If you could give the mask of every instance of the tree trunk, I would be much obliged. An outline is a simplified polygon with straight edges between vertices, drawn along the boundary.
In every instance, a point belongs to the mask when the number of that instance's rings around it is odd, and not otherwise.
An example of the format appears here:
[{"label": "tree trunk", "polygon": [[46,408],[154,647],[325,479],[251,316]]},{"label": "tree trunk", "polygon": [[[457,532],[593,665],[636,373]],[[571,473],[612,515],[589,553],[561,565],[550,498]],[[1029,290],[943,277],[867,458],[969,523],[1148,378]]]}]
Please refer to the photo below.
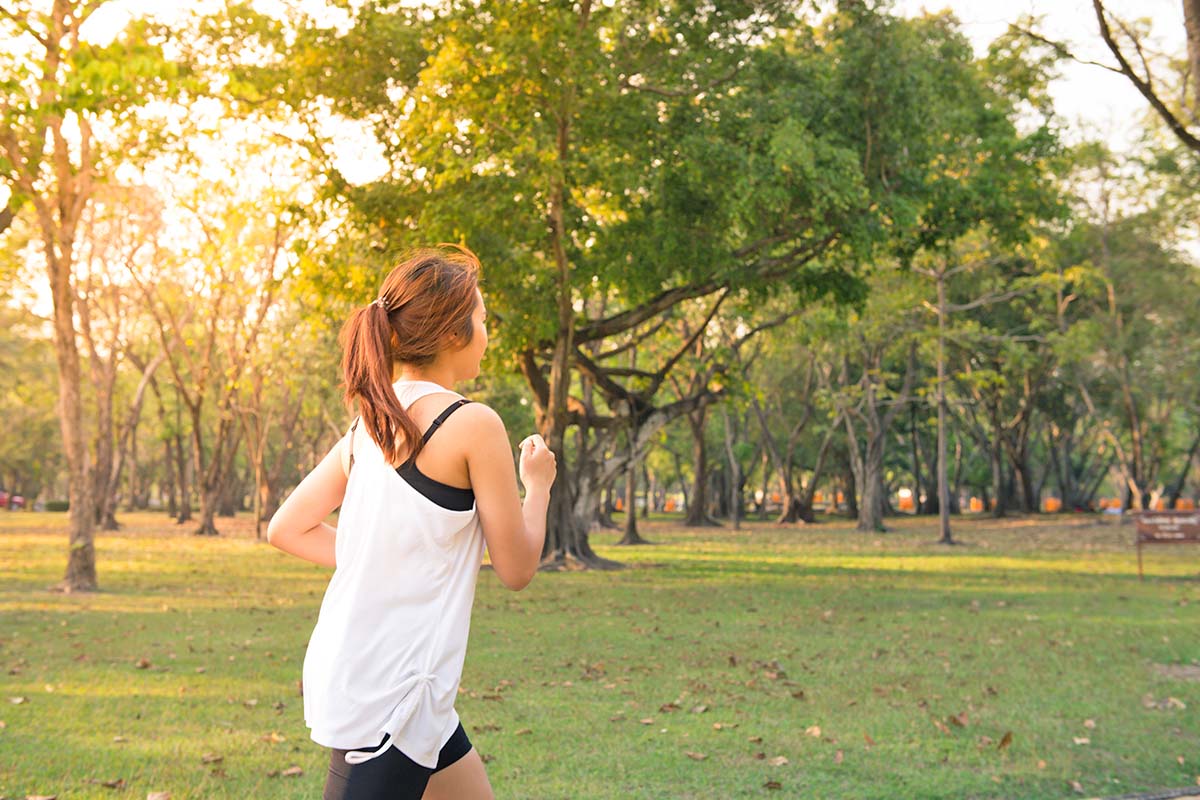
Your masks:
[{"label": "tree trunk", "polygon": [[724,432],[724,440],[729,472],[728,501],[733,530],[741,530],[740,498],[742,485],[741,466],[736,457],[734,449],[734,434],[727,409],[722,409]]},{"label": "tree trunk", "polygon": [[1200,116],[1200,0],[1183,0],[1185,29],[1187,45],[1188,71],[1188,77],[1191,82],[1189,104],[1193,120]]},{"label": "tree trunk", "polygon": [[707,461],[707,455],[705,443],[706,409],[702,408],[687,416],[693,439],[693,479],[691,500],[688,504],[684,525],[691,527],[720,527],[708,514],[708,486],[710,478]]},{"label": "tree trunk", "polygon": [[917,424],[917,403],[910,405],[910,425],[912,460],[912,471],[914,482],[913,494],[914,508],[915,513],[920,514],[925,513],[924,488],[922,484],[922,467],[920,453],[919,435]]},{"label": "tree trunk", "polygon": [[69,546],[68,561],[62,585],[65,591],[93,591],[98,589],[94,542],[95,509],[92,480],[92,468],[89,462],[82,418],[81,373],[74,322],[74,290],[72,284],[70,243],[57,245],[47,240],[45,249],[52,292],[56,359],[58,364],[59,390],[58,408],[69,477]]},{"label": "tree trunk", "polygon": [[[856,476],[852,469],[847,469],[844,473],[843,477],[844,483],[844,495],[847,506],[847,515],[852,519],[859,517],[858,491],[858,485]],[[836,508],[836,489],[835,487],[831,504]]]},{"label": "tree trunk", "polygon": [[[877,446],[868,446],[867,457],[864,463],[861,483],[861,498],[857,518],[857,530],[867,532],[887,532],[883,521],[884,499],[883,466],[882,449]],[[859,476],[855,475],[855,480],[859,483]]]},{"label": "tree trunk", "polygon": [[641,463],[643,483],[646,487],[645,492],[645,502],[642,508],[641,514],[643,519],[648,519],[650,514],[653,497],[656,487],[654,478],[650,474],[644,458]]},{"label": "tree trunk", "polygon": [[950,525],[949,481],[947,457],[947,436],[946,423],[947,409],[945,383],[945,330],[947,309],[946,288],[946,275],[944,269],[937,273],[938,313],[937,386],[937,481],[939,514],[940,544],[955,544]]},{"label": "tree trunk", "polygon": [[989,454],[992,479],[992,495],[994,499],[991,505],[991,516],[997,519],[1005,517],[1007,512],[1007,507],[1004,477],[1004,463],[998,431],[994,430],[993,435],[992,445],[989,449]]},{"label": "tree trunk", "polygon": [[760,492],[760,498],[756,504],[756,512],[760,520],[765,520],[767,513],[767,506],[771,473],[770,462],[770,454],[768,448],[763,448],[761,460],[762,482]]},{"label": "tree trunk", "polygon": [[[637,526],[637,478],[638,464],[636,458],[632,457],[625,473],[625,487],[624,495],[625,517],[624,533],[623,538],[616,544],[625,545],[636,545],[649,543],[639,533]],[[632,435],[630,445],[633,449],[634,438]]]}]

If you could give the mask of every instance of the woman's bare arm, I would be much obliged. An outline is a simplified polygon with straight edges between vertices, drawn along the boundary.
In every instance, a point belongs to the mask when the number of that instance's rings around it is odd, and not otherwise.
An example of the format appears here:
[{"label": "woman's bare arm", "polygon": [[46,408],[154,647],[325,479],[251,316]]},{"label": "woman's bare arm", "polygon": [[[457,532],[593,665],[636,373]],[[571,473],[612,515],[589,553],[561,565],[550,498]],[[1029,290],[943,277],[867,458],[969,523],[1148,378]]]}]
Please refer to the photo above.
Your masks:
[{"label": "woman's bare arm", "polygon": [[520,498],[509,440],[502,420],[495,411],[480,403],[473,403],[462,410],[470,408],[469,445],[466,449],[469,475],[483,532],[494,570],[505,587],[517,591],[528,585],[536,572],[544,544],[550,488],[555,476],[554,457],[537,436],[540,448],[523,443],[522,464],[526,495],[523,505]]},{"label": "woman's bare arm", "polygon": [[343,437],[287,498],[273,516],[268,526],[267,537],[269,543],[283,551],[323,566],[336,567],[335,547],[336,529],[324,521],[343,501],[347,480],[342,453],[347,439]]}]

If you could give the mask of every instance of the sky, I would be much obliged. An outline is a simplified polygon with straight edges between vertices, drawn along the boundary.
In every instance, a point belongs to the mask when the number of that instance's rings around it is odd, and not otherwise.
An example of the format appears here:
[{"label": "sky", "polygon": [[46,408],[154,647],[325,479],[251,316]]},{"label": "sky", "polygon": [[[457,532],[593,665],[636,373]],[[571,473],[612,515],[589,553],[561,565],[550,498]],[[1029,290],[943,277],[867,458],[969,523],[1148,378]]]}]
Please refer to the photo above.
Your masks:
[{"label": "sky", "polygon": [[[1080,59],[1116,65],[1101,37],[1091,0],[896,0],[896,10],[904,16],[918,15],[923,11],[952,10],[978,54],[984,54],[989,43],[1005,32],[1010,23],[1027,14],[1042,17],[1041,33],[1051,39],[1066,43],[1072,53]],[[1091,65],[1064,61],[1060,77],[1050,85],[1057,111],[1067,123],[1066,138],[1071,141],[1087,138],[1103,138],[1116,150],[1125,151],[1133,147],[1143,126],[1149,104],[1125,77]],[[1161,52],[1182,55],[1185,50],[1183,0],[1106,0],[1105,7],[1115,16],[1127,21],[1145,18],[1151,22],[1152,41]]]}]

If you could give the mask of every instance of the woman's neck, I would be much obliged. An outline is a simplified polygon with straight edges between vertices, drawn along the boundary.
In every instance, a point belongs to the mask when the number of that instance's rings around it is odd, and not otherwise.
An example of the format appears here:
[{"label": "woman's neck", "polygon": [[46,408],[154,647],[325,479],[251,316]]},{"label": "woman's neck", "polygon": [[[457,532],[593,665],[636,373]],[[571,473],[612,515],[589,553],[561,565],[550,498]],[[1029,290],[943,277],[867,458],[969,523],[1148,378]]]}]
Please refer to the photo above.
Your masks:
[{"label": "woman's neck", "polygon": [[397,364],[393,370],[393,382],[404,381],[424,381],[434,383],[448,389],[452,388],[456,380],[452,371],[445,366],[435,364],[420,368],[416,368],[410,365]]}]

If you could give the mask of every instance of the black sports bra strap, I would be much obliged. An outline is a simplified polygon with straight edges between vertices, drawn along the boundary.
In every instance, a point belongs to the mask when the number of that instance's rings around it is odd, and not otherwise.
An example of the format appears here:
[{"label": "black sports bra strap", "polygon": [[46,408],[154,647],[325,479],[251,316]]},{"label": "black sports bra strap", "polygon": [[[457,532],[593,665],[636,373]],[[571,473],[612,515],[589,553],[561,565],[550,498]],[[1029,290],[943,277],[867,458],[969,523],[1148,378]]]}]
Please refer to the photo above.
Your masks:
[{"label": "black sports bra strap", "polygon": [[349,449],[349,457],[347,471],[347,476],[354,466],[354,458],[353,447],[355,431],[361,417],[356,417],[350,428]]},{"label": "black sports bra strap", "polygon": [[426,443],[436,430],[453,412],[463,405],[472,401],[465,398],[460,398],[444,410],[431,424],[423,436],[422,444]]}]

